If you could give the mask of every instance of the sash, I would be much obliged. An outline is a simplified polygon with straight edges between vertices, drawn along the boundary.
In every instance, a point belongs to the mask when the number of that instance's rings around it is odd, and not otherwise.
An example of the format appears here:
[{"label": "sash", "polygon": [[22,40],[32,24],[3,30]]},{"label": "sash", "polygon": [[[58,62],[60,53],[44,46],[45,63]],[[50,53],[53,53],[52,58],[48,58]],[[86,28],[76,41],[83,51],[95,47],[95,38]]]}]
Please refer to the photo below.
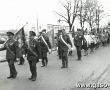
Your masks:
[{"label": "sash", "polygon": [[43,36],[41,36],[41,38],[47,47],[49,52],[49,47]]},{"label": "sash", "polygon": [[37,57],[39,56],[34,52],[30,46],[29,41],[28,42],[28,48],[31,52],[31,53]]},{"label": "sash", "polygon": [[34,52],[30,46],[28,48],[32,53],[33,54],[37,57],[39,56]]},{"label": "sash", "polygon": [[11,50],[7,44],[7,42],[5,43],[6,47],[10,53],[14,56],[15,56],[14,52]]},{"label": "sash", "polygon": [[71,51],[71,46],[65,42],[65,41],[62,36],[62,34],[60,37],[63,43],[67,46],[69,51]]}]

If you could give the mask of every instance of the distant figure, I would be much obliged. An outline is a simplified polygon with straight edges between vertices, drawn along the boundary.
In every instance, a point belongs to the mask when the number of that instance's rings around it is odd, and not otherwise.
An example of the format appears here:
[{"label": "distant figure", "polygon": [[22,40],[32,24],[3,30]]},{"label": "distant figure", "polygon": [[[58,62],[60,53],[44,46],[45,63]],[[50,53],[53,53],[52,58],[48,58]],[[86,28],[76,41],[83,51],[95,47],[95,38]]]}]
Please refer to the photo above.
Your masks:
[{"label": "distant figure", "polygon": [[89,43],[89,36],[87,32],[84,32],[84,38],[85,40],[83,42],[83,46],[82,47],[84,50],[85,55],[83,56],[87,56],[88,55]]},{"label": "distant figure", "polygon": [[85,41],[83,40],[85,40],[83,35],[82,34],[80,29],[77,29],[77,34],[75,36],[74,40],[74,44],[76,47],[78,59],[76,60],[81,60],[82,54],[81,56],[82,44],[84,43],[81,43]]}]

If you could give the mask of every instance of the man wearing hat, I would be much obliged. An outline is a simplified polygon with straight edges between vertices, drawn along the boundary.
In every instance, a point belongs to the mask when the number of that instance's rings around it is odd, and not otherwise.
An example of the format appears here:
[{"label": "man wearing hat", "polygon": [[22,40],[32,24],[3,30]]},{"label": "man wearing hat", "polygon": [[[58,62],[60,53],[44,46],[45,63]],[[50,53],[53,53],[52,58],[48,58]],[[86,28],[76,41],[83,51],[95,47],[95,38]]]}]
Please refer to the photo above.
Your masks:
[{"label": "man wearing hat", "polygon": [[27,50],[26,49],[27,53],[27,59],[30,67],[30,71],[32,75],[31,76],[29,79],[29,80],[36,81],[37,75],[36,68],[36,64],[39,60],[40,52],[39,47],[39,43],[34,39],[36,35],[34,31],[30,31],[29,34],[29,40],[26,48]]},{"label": "man wearing hat", "polygon": [[72,44],[68,35],[65,31],[66,30],[62,30],[60,31],[59,42],[58,43],[60,47],[61,56],[62,62],[62,67],[60,68],[68,68],[68,55],[69,45],[70,45],[72,49]]},{"label": "man wearing hat", "polygon": [[48,62],[47,53],[48,51],[50,54],[51,50],[51,45],[49,39],[49,38],[46,34],[46,29],[43,29],[41,34],[39,38],[40,48],[41,48],[41,52],[42,66],[41,67],[47,66]]},{"label": "man wearing hat", "polygon": [[7,32],[8,40],[4,43],[4,47],[2,48],[0,48],[0,51],[5,50],[6,50],[6,58],[9,66],[10,72],[10,76],[6,78],[8,79],[12,78],[16,78],[17,74],[17,71],[16,71],[14,63],[16,59],[16,53],[17,45],[15,40],[13,39],[14,33],[10,32]]},{"label": "man wearing hat", "polygon": [[78,60],[81,60],[82,55],[81,54],[82,45],[84,41],[85,40],[83,35],[81,31],[81,29],[77,29],[77,34],[75,36],[74,40],[74,44],[76,48],[77,52]]}]

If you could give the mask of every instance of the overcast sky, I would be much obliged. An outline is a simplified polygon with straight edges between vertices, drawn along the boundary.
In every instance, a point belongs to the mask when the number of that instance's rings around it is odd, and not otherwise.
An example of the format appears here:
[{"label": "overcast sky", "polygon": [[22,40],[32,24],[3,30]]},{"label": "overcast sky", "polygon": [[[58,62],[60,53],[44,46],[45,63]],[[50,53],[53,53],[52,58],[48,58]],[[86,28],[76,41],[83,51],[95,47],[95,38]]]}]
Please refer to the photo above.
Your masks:
[{"label": "overcast sky", "polygon": [[[29,27],[37,26],[37,19],[38,17],[39,25],[40,26],[42,26],[42,28],[46,28],[46,25],[49,24],[58,24],[57,19],[59,18],[51,11],[57,11],[61,8],[59,7],[60,5],[58,1],[60,0],[0,0],[0,30],[18,29],[20,28],[27,22],[29,23],[28,26]],[[104,7],[104,9],[109,15],[110,11],[110,0],[100,0],[100,2]],[[100,23],[105,23],[106,21],[102,22]],[[109,18],[105,19],[108,20],[108,19]]]}]

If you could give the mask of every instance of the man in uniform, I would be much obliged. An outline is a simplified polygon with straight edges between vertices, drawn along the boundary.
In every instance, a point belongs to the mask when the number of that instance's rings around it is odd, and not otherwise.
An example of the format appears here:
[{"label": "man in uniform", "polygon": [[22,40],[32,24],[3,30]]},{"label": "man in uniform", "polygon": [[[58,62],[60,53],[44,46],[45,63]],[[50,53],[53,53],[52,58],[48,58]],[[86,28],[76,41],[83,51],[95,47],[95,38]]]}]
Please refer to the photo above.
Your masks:
[{"label": "man in uniform", "polygon": [[10,76],[6,78],[8,79],[12,78],[16,78],[17,74],[17,71],[16,71],[14,63],[16,59],[16,53],[17,45],[15,40],[13,39],[14,33],[10,32],[7,32],[8,39],[4,45],[4,47],[2,48],[0,48],[0,51],[5,50],[6,50],[6,57],[10,70]]},{"label": "man in uniform", "polygon": [[48,62],[47,53],[48,51],[50,54],[51,50],[51,46],[48,36],[46,34],[46,29],[43,29],[41,35],[40,34],[38,41],[39,39],[41,53],[42,65],[41,67],[47,66]]},{"label": "man in uniform", "polygon": [[62,63],[62,67],[60,68],[68,68],[68,49],[69,49],[68,45],[70,45],[72,48],[72,44],[69,37],[66,33],[65,30],[61,30],[59,38],[59,43],[61,54]]},{"label": "man in uniform", "polygon": [[84,39],[85,40],[83,35],[82,34],[82,33],[80,29],[77,29],[77,34],[75,36],[74,40],[74,44],[76,48],[77,52],[78,60],[81,60],[82,54],[81,56],[82,43],[83,41],[84,43]]},{"label": "man in uniform", "polygon": [[60,41],[60,36],[61,30],[58,30],[57,39],[57,47],[59,59],[61,59],[61,48],[60,50],[61,47],[59,43]]},{"label": "man in uniform", "polygon": [[31,31],[29,32],[30,36],[29,34],[29,40],[26,48],[27,50],[26,49],[27,53],[27,59],[30,67],[30,71],[32,75],[31,76],[29,79],[29,80],[36,81],[37,74],[36,69],[36,64],[39,60],[40,52],[39,47],[39,43],[33,38],[36,36],[35,32]]}]

